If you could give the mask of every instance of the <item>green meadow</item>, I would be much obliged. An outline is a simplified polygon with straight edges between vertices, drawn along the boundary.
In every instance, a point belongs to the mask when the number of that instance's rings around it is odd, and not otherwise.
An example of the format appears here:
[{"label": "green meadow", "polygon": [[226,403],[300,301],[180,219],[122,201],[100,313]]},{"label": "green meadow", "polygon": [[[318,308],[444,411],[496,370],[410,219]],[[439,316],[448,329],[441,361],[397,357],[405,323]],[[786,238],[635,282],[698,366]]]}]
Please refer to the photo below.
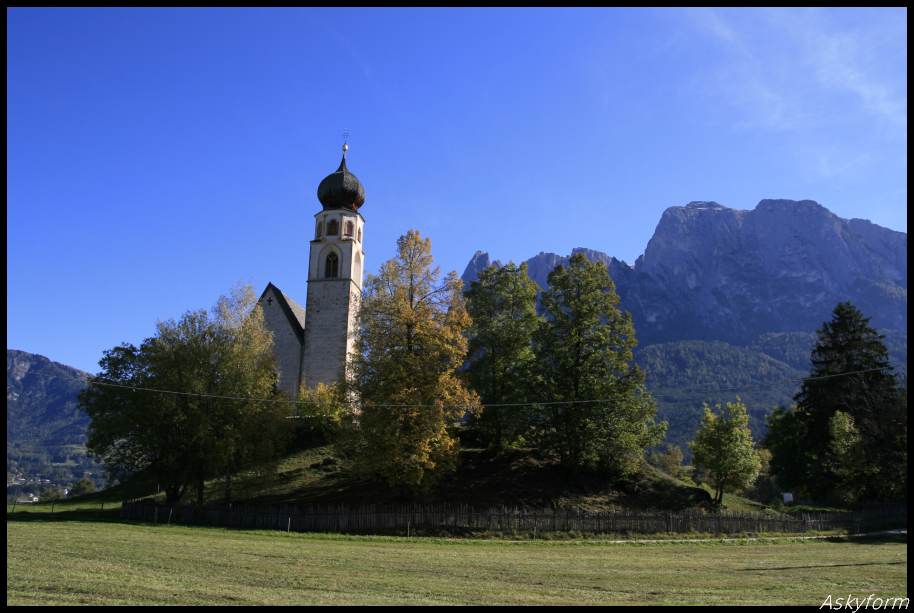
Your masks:
[{"label": "green meadow", "polygon": [[826,597],[867,596],[906,597],[906,536],[880,540],[794,540],[686,543],[616,544],[603,540],[525,541],[381,537],[242,531],[211,528],[130,524],[113,521],[74,521],[16,513],[7,520],[7,604],[645,604],[792,604],[821,605]]}]

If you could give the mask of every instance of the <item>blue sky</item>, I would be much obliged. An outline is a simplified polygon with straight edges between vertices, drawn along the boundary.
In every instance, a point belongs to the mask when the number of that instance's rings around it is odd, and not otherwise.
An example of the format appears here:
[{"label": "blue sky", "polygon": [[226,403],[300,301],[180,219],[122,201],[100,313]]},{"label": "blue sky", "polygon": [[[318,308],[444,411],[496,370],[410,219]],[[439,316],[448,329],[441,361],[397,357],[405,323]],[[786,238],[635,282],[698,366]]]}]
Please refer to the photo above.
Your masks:
[{"label": "blue sky", "polygon": [[411,227],[430,237],[441,269],[461,272],[476,249],[488,250],[495,259],[520,261],[543,250],[566,254],[577,245],[600,250],[631,263],[642,253],[664,209],[694,200],[713,200],[734,208],[751,209],[763,198],[814,199],[842,217],[860,217],[906,233],[907,10],[903,9],[500,9],[8,9],[7,119],[8,345],[94,372],[103,350],[124,341],[137,342],[154,333],[154,322],[209,305],[238,282],[250,282],[258,293],[269,280],[304,304],[307,254],[319,180],[338,167],[342,130],[351,132],[349,166],[365,185],[367,273],[393,255],[396,238]]}]

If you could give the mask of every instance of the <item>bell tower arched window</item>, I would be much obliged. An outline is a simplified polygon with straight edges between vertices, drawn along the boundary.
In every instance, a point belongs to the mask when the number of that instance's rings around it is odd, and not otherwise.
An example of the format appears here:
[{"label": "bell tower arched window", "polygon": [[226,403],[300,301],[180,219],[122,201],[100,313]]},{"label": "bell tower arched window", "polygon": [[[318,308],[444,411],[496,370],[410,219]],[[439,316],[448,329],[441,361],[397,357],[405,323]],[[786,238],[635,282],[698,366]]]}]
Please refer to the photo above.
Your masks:
[{"label": "bell tower arched window", "polygon": [[344,228],[344,237],[352,237],[354,233],[354,225],[352,221],[346,221]]},{"label": "bell tower arched window", "polygon": [[338,229],[338,221],[335,219],[331,219],[327,224],[327,236],[334,236],[338,235],[339,230]]},{"label": "bell tower arched window", "polygon": [[322,235],[322,222],[318,221],[316,225],[316,239],[320,239]]},{"label": "bell tower arched window", "polygon": [[327,257],[325,263],[325,278],[337,278],[338,276],[339,263],[338,256],[334,253],[330,253]]}]

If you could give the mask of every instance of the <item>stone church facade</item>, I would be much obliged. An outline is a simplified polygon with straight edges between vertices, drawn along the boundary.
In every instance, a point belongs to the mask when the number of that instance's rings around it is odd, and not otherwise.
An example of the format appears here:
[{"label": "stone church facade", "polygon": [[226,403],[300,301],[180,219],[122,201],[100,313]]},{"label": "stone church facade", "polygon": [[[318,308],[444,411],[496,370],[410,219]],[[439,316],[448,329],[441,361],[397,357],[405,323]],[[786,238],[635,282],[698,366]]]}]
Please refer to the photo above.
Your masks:
[{"label": "stone church facade", "polygon": [[359,212],[365,198],[363,186],[347,168],[346,155],[348,147],[343,145],[343,157],[339,168],[321,181],[316,192],[323,209],[316,213],[309,249],[306,308],[300,306],[272,283],[268,283],[258,302],[263,309],[266,328],[272,332],[279,376],[279,388],[292,398],[297,399],[301,387],[313,387],[320,383],[336,383],[346,376],[346,366],[355,349],[358,304],[361,296],[364,265],[363,235],[364,219]]}]

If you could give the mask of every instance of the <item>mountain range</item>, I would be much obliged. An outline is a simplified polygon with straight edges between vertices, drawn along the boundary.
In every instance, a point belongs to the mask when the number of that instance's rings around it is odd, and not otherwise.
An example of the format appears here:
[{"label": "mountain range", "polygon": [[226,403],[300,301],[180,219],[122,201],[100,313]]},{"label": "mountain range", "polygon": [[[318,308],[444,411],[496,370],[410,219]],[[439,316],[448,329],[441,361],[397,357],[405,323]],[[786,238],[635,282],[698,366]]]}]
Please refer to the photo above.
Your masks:
[{"label": "mountain range", "polygon": [[[734,210],[713,202],[695,202],[666,209],[642,256],[631,266],[598,250],[577,248],[592,260],[606,263],[620,296],[622,308],[632,313],[640,342],[648,343],[677,340],[719,340],[737,344],[751,344],[761,333],[813,331],[826,320],[837,303],[848,299],[869,316],[874,327],[907,331],[907,235],[858,219],[842,219],[814,201],[762,200],[753,211]],[[551,270],[569,259],[553,253],[541,253],[527,260],[529,276],[544,288]],[[493,263],[486,252],[476,251],[462,275],[465,285],[475,280],[480,269]]]}]

